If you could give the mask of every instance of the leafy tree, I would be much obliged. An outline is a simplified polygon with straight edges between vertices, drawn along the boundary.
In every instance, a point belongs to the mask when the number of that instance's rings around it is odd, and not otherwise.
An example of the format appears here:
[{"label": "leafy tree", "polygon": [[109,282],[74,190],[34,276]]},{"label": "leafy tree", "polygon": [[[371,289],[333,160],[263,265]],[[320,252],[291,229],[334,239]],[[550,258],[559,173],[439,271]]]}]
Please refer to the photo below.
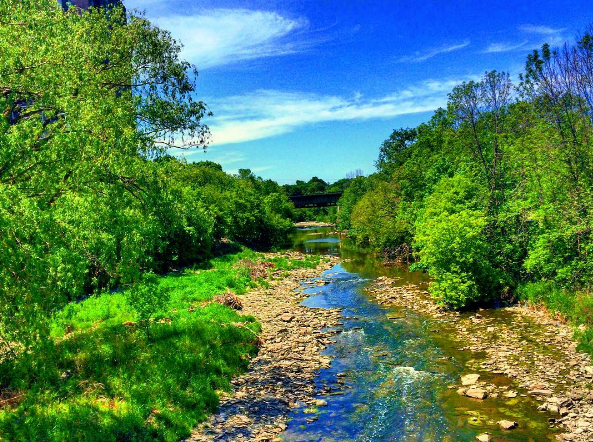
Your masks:
[{"label": "leafy tree", "polygon": [[414,128],[402,128],[394,130],[388,139],[383,142],[380,148],[379,157],[376,166],[379,172],[384,174],[390,176],[394,169],[400,166],[405,162],[407,154],[409,153],[408,148],[416,141],[417,135],[417,130]]},{"label": "leafy tree", "polygon": [[0,3],[0,183],[0,243],[4,245],[0,273],[0,330],[5,340],[29,346],[47,336],[47,317],[67,301],[81,296],[90,290],[136,279],[142,271],[155,265],[153,257],[168,247],[168,220],[163,219],[162,203],[169,197],[159,190],[162,181],[148,160],[171,146],[205,145],[209,132],[200,120],[208,112],[204,104],[194,98],[196,68],[178,58],[180,47],[167,32],[156,28],[140,16],[127,13],[121,8],[64,11],[54,0],[7,1]]}]

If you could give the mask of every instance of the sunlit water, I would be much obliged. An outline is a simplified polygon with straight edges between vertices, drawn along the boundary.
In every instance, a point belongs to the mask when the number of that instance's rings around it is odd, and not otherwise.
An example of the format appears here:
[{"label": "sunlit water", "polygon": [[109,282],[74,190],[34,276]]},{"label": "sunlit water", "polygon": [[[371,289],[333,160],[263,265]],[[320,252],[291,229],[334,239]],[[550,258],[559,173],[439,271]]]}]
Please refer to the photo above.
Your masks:
[{"label": "sunlit water", "polygon": [[[553,441],[545,416],[535,411],[535,406],[528,398],[475,400],[460,396],[448,386],[458,384],[465,362],[474,355],[459,351],[446,326],[433,319],[411,311],[380,306],[365,294],[363,288],[374,278],[381,275],[398,277],[401,284],[426,284],[426,276],[400,268],[383,266],[376,258],[349,247],[327,228],[297,230],[293,237],[294,249],[310,253],[338,254],[345,258],[343,263],[324,273],[322,277],[329,284],[306,289],[311,295],[303,304],[316,308],[342,308],[344,319],[334,343],[324,353],[332,358],[331,367],[320,371],[316,381],[320,392],[319,398],[327,401],[327,405],[315,409],[300,407],[292,411],[288,428],[282,436],[284,441],[427,441],[474,441],[477,435],[485,431],[495,436],[493,441]],[[503,418],[521,420],[522,426],[508,433],[499,429],[496,422]],[[508,379],[497,376],[496,383],[511,383]],[[494,376],[482,373],[484,379],[494,381]]]}]

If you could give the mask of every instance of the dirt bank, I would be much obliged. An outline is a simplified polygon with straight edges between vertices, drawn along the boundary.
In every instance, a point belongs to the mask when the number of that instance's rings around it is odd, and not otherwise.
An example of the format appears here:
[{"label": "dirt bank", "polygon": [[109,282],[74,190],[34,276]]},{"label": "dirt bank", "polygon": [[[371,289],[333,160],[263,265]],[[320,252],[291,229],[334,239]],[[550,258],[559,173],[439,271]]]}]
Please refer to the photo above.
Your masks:
[{"label": "dirt bank", "polygon": [[460,350],[475,352],[476,356],[466,368],[468,373],[483,371],[505,375],[514,381],[513,385],[501,387],[480,382],[479,377],[468,377],[458,385],[458,393],[485,400],[491,397],[520,398],[526,395],[532,396],[540,402],[539,411],[549,414],[550,425],[562,428],[563,433],[556,436],[560,440],[583,442],[593,441],[593,366],[590,356],[577,350],[577,344],[572,338],[573,332],[570,326],[554,319],[545,311],[531,309],[526,306],[515,306],[493,311],[485,310],[472,314],[462,314],[442,309],[428,296],[427,292],[416,286],[398,286],[396,281],[382,276],[366,290],[382,304],[391,304],[428,314],[442,322],[443,326],[457,334]]},{"label": "dirt bank", "polygon": [[[312,280],[337,263],[338,258],[329,257],[315,269],[300,269],[291,271],[287,276],[278,274],[270,282],[270,286],[252,291],[241,297],[243,304],[243,313],[256,316],[262,324],[261,347],[257,357],[252,360],[248,372],[233,380],[234,390],[231,394],[221,397],[220,411],[199,427],[188,441],[194,442],[213,441],[276,441],[278,436],[286,427],[286,421],[290,409],[298,404],[319,405],[314,398],[316,394],[314,380],[318,369],[330,366],[330,359],[320,353],[329,344],[332,332],[323,329],[337,325],[341,318],[340,310],[333,309],[314,309],[302,306],[301,301],[308,296],[302,292],[302,283],[312,281],[309,285],[324,284]],[[286,253],[293,259],[303,256],[294,252]]]}]

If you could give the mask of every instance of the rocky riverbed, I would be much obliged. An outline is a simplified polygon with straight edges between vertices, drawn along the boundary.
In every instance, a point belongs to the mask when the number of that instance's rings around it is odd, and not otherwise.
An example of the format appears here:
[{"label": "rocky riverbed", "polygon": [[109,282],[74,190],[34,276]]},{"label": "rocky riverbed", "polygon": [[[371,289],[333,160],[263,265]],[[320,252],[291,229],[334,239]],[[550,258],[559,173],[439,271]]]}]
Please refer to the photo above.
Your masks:
[{"label": "rocky riverbed", "polygon": [[[268,287],[254,290],[242,296],[243,313],[256,316],[262,325],[261,346],[257,357],[252,360],[248,372],[232,381],[234,388],[232,393],[221,397],[220,410],[194,432],[187,442],[222,441],[279,441],[278,434],[284,431],[290,409],[303,404],[312,407],[324,406],[321,400],[313,398],[317,394],[314,380],[318,369],[330,366],[330,359],[320,354],[331,342],[331,335],[337,332],[331,329],[342,319],[338,309],[314,309],[301,305],[301,301],[308,296],[302,292],[304,287],[325,283],[321,280],[315,280],[324,271],[334,266],[339,260],[335,257],[328,257],[315,269],[297,269],[285,274],[273,274]],[[284,255],[293,259],[304,259],[300,253],[290,252]]]},{"label": "rocky riverbed", "polygon": [[[427,314],[438,320],[447,334],[456,334],[460,350],[471,352],[473,356],[467,364],[467,374],[461,378],[458,385],[451,385],[459,394],[485,401],[501,397],[518,401],[529,396],[535,398],[540,404],[538,410],[548,414],[550,425],[560,429],[557,439],[567,441],[584,442],[593,441],[593,366],[590,356],[577,350],[577,343],[572,339],[573,331],[570,326],[551,317],[547,312],[523,306],[516,306],[495,310],[486,310],[471,314],[462,314],[442,309],[434,302],[423,288],[413,285],[400,286],[395,278],[380,277],[366,289],[380,304],[395,305]],[[504,376],[512,380],[511,384],[481,381],[480,371]],[[498,422],[501,428],[511,431],[522,423],[511,420]],[[491,441],[489,434],[485,433],[478,436],[478,440]]]}]

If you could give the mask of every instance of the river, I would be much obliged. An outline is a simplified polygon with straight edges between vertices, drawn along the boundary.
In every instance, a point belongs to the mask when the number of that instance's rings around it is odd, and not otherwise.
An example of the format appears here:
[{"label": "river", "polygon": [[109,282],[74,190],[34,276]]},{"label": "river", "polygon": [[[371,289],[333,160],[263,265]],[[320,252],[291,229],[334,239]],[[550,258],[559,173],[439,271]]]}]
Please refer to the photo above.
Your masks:
[{"label": "river", "polygon": [[[468,373],[464,368],[469,360],[481,355],[461,350],[453,332],[431,318],[407,309],[382,307],[364,292],[365,285],[381,275],[399,279],[399,283],[426,286],[428,281],[425,275],[399,267],[385,266],[370,254],[355,249],[344,239],[333,233],[331,228],[306,228],[296,230],[292,236],[293,249],[307,253],[340,255],[343,262],[323,274],[326,285],[306,288],[310,296],[303,302],[306,306],[318,308],[341,308],[344,318],[333,343],[323,353],[332,358],[331,368],[320,370],[316,381],[320,398],[328,404],[317,408],[296,408],[292,410],[288,427],[281,436],[284,441],[304,442],[357,441],[475,441],[477,435],[487,432],[497,441],[542,441],[555,440],[546,415],[537,411],[537,404],[524,393],[515,398],[489,398],[483,401],[459,395],[456,391],[461,375]],[[486,372],[479,372],[483,379],[498,385],[511,385],[511,379]],[[503,418],[522,422],[518,429],[504,432],[496,423]]]}]

